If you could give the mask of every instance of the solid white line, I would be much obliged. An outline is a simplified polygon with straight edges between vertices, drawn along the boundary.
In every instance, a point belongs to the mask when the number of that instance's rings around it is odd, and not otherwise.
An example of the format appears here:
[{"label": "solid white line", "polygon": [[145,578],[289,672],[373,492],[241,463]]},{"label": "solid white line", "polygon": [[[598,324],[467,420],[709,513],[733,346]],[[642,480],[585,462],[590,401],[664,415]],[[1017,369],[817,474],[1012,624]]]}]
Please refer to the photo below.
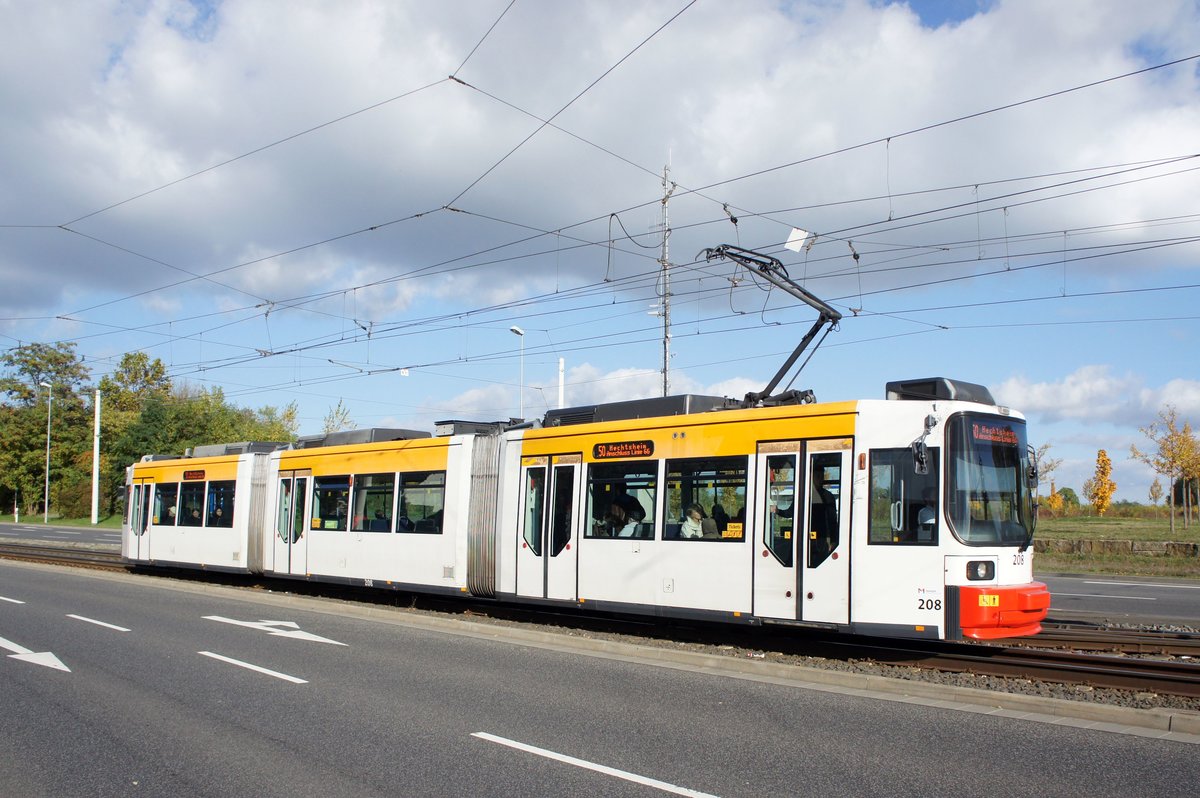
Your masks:
[{"label": "solid white line", "polygon": [[111,629],[123,632],[127,632],[131,631],[130,629],[108,623],[78,615],[68,614],[66,617],[86,622]]},{"label": "solid white line", "polygon": [[472,733],[472,736],[567,764],[597,772],[678,795],[694,798],[718,798],[711,794],[686,788],[573,757],[482,732]]},{"label": "solid white line", "polygon": [[10,598],[0,596],[0,601],[3,601],[16,604],[24,604],[26,602]]},{"label": "solid white line", "polygon": [[1144,600],[1153,601],[1158,599],[1151,597],[1129,596],[1104,595],[1100,594],[1074,594],[1055,591],[1051,596],[1085,597],[1090,598],[1102,598],[1128,600]]},{"label": "solid white line", "polygon": [[1121,586],[1146,587],[1187,589],[1200,589],[1200,585],[1161,584],[1120,582],[1100,581],[1085,581],[1085,584],[1112,585]]},{"label": "solid white line", "polygon": [[307,683],[307,680],[302,679],[227,657],[212,652],[204,651],[200,651],[199,654],[205,656],[257,672],[297,684],[302,684]]}]

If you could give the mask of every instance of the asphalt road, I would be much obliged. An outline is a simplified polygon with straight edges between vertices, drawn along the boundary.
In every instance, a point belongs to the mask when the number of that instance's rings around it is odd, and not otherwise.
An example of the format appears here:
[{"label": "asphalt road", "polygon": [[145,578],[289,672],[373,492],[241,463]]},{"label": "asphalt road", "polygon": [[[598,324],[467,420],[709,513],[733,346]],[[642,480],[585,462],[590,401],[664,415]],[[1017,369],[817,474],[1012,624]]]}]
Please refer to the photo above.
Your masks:
[{"label": "asphalt road", "polygon": [[1200,581],[1192,580],[1131,577],[1063,576],[1038,575],[1050,589],[1052,601],[1049,617],[1053,619],[1077,619],[1095,622],[1200,626]]},{"label": "asphalt road", "polygon": [[59,526],[43,524],[40,517],[36,517],[27,523],[0,522],[0,541],[22,541],[51,544],[82,544],[119,550],[121,543],[121,529],[94,527]]},{"label": "asphalt road", "polygon": [[416,624],[385,608],[313,611],[311,602],[201,585],[180,586],[148,578],[0,562],[0,796],[118,795],[227,796],[231,795],[626,796],[657,795],[781,796],[1045,794],[1063,796],[1192,795],[1200,770],[1196,746],[797,687],[792,684],[652,666],[614,652],[596,656],[506,640],[506,630],[449,620]]}]

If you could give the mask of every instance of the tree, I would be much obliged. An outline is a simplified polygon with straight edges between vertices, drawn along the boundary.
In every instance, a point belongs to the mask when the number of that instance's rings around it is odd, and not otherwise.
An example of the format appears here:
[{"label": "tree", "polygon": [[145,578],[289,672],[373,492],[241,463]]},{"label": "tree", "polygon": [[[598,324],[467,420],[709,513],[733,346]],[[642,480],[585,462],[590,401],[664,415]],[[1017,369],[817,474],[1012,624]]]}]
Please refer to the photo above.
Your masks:
[{"label": "tree", "polygon": [[[1136,445],[1131,446],[1131,457],[1148,465],[1152,470],[1168,479],[1173,486],[1177,480],[1185,478],[1190,460],[1196,457],[1196,442],[1189,423],[1180,424],[1176,408],[1168,404],[1160,412],[1156,421],[1139,429],[1154,445],[1154,450],[1141,451]],[[1170,505],[1171,533],[1175,533],[1175,491],[1171,489],[1168,493]]]},{"label": "tree", "polygon": [[1047,443],[1037,448],[1034,454],[1034,459],[1037,470],[1039,484],[1051,483],[1051,493],[1053,493],[1053,484],[1052,476],[1054,471],[1062,464],[1062,458],[1052,458],[1047,455],[1052,444]]},{"label": "tree", "polygon": [[1096,510],[1098,515],[1103,516],[1110,504],[1112,496],[1117,486],[1111,479],[1112,464],[1104,448],[1100,449],[1097,455],[1096,468],[1093,478],[1088,482],[1087,491],[1087,496],[1090,502]]},{"label": "tree", "polygon": [[[42,504],[45,485],[49,485],[50,507],[55,509],[66,485],[74,491],[90,477],[91,453],[91,414],[81,392],[87,392],[90,372],[77,355],[73,343],[42,344],[36,343],[13,348],[0,356],[0,365],[5,369],[0,379],[0,494],[3,505],[22,507],[27,514],[34,514]],[[51,441],[49,474],[46,466],[47,438]]]},{"label": "tree", "polygon": [[1161,481],[1156,477],[1149,489],[1148,496],[1155,509],[1155,516],[1157,519],[1157,505],[1163,495],[1163,487]]},{"label": "tree", "polygon": [[340,398],[337,406],[330,409],[323,422],[323,432],[327,434],[344,430],[353,429],[357,426],[351,418],[349,410],[344,405],[343,401]]},{"label": "tree", "polygon": [[1080,501],[1075,491],[1069,487],[1064,487],[1059,489],[1058,493],[1063,499],[1064,506],[1078,508],[1080,504]]}]

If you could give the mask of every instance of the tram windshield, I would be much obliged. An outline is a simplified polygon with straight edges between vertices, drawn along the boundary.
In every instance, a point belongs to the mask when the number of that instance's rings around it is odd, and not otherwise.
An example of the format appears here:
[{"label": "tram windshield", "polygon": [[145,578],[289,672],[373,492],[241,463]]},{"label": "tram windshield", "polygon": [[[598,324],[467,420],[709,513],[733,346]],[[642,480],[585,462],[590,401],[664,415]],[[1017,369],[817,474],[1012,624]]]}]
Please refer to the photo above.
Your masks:
[{"label": "tram windshield", "polygon": [[1026,476],[1032,472],[1024,422],[1014,419],[962,413],[951,418],[947,427],[947,508],[948,518],[955,535],[967,545],[1026,546],[1032,537],[1036,520],[1033,490]]}]

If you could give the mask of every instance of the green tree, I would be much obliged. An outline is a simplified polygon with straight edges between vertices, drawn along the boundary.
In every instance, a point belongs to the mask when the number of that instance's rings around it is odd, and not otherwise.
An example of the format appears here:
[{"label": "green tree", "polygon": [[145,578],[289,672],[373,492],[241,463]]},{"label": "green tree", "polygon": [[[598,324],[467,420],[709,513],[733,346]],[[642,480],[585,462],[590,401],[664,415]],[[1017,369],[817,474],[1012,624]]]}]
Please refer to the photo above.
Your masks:
[{"label": "green tree", "polygon": [[160,359],[152,359],[144,352],[125,353],[112,374],[102,377],[99,384],[101,395],[101,453],[102,493],[110,513],[114,511],[116,498],[121,494],[126,466],[125,458],[116,456],[117,444],[131,425],[138,420],[147,402],[152,398],[164,398],[170,396],[171,382]]},{"label": "green tree", "polygon": [[356,428],[356,424],[351,418],[349,410],[345,406],[343,400],[339,399],[337,406],[330,409],[323,422],[323,432],[327,434]]},{"label": "green tree", "polygon": [[0,381],[0,501],[6,506],[21,507],[26,514],[35,514],[42,505],[47,478],[46,455],[49,438],[49,466],[50,510],[55,511],[66,489],[73,495],[78,492],[78,486],[87,482],[90,490],[91,452],[91,414],[87,398],[89,370],[76,354],[74,343],[41,344],[35,343],[14,348],[0,355],[0,365],[4,369]]}]

